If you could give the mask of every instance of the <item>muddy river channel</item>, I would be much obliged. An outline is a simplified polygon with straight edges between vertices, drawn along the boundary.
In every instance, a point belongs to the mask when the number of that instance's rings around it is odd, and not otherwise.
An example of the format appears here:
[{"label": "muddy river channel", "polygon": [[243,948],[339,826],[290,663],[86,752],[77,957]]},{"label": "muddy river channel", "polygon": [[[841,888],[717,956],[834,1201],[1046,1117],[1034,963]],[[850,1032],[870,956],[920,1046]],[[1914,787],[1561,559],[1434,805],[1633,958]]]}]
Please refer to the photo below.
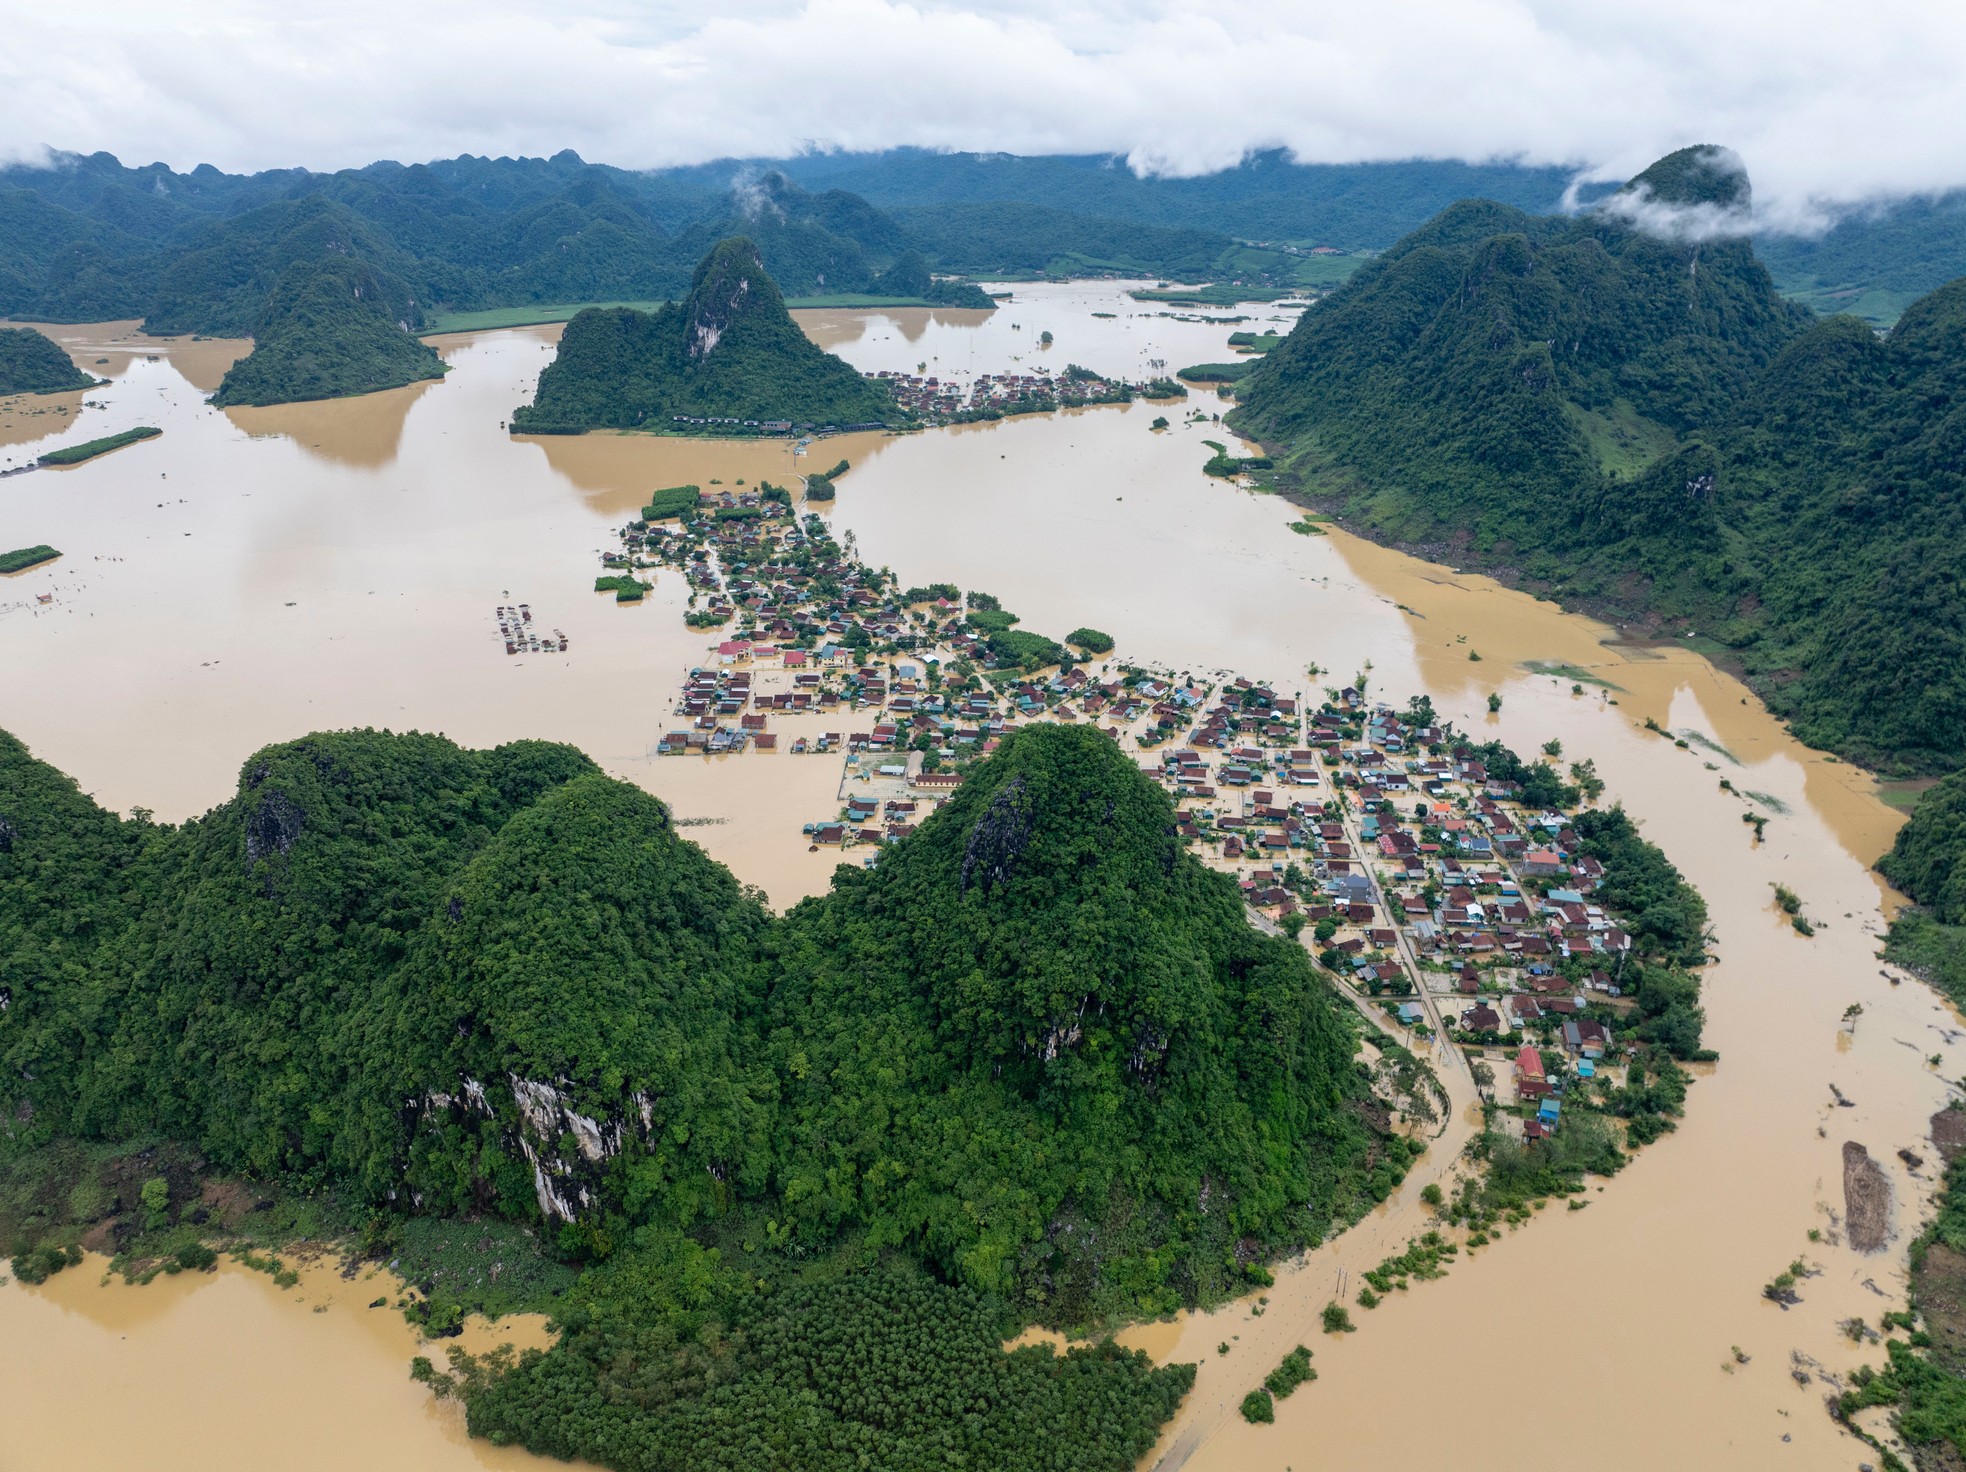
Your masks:
[{"label": "muddy river channel", "polygon": [[[1470,1099],[1397,1195],[1352,1231],[1280,1272],[1267,1301],[1129,1330],[1125,1342],[1200,1365],[1199,1381],[1151,1462],[1170,1469],[1520,1468],[1526,1454],[1611,1468],[1854,1468],[1876,1456],[1829,1420],[1823,1399],[1866,1357],[1836,1326],[1903,1305],[1906,1245],[1930,1207],[1927,1124],[1966,1062],[1961,1020],[1915,981],[1896,985],[1875,957],[1889,896],[1867,869],[1900,821],[1864,773],[1798,746],[1743,687],[1690,651],[1646,646],[1500,586],[1335,533],[1295,536],[1288,505],[1202,476],[1213,394],[923,433],[825,440],[799,459],[787,443],[716,444],[635,436],[515,439],[502,426],[552,352],[556,326],[436,338],[453,371],[444,382],[325,405],[219,412],[202,401],[242,345],[144,340],[128,323],[46,329],[107,384],[74,396],[0,401],[0,470],[57,445],[152,423],[165,434],[81,466],[0,479],[0,547],[52,543],[62,559],[0,582],[0,722],[107,805],[179,820],[226,798],[254,748],[328,726],[439,730],[468,745],[535,736],[567,741],[671,802],[693,837],[782,906],[823,888],[837,855],[808,853],[798,829],[834,806],[837,759],[779,754],[657,758],[679,676],[706,646],[680,619],[688,589],[666,569],[641,607],[588,591],[613,531],[660,485],[788,479],[850,458],[829,517],[873,565],[994,593],[1043,634],[1091,624],[1116,636],[1119,656],[1194,671],[1230,669],[1308,694],[1367,672],[1372,693],[1398,703],[1423,690],[1457,724],[1530,753],[1552,737],[1599,775],[1709,901],[1719,963],[1706,972],[1707,1044],[1684,1121],[1576,1210],[1553,1209],[1327,1337],[1318,1310],[1430,1223],[1419,1196],[1474,1125]],[[247,1271],[100,1287],[98,1263],[35,1288],[0,1287],[0,1472],[119,1466],[433,1468],[547,1464],[467,1440],[457,1414],[406,1379],[415,1338],[396,1315],[363,1307],[382,1289],[316,1272],[291,1291]],[[1225,337],[1290,312],[1245,306],[1248,322],[1180,320],[1101,283],[1024,287],[995,315],[939,310],[801,313],[809,334],[859,366],[955,374],[1067,361],[1127,377],[1230,356]],[[1843,1242],[1842,1151],[1861,1142],[1892,1182],[1890,1242],[1866,1256]],[[1234,1413],[1239,1398],[1297,1342],[1311,1346],[1320,1376],[1255,1427]],[[569,640],[565,654],[506,656],[494,609],[520,600]],[[1817,1270],[1785,1311],[1760,1287],[1797,1256]],[[1819,933],[1800,937],[1774,903],[1777,881],[1800,894]],[[1722,778],[1773,813],[1760,842]],[[541,1334],[531,1322],[473,1330],[481,1343]]]}]

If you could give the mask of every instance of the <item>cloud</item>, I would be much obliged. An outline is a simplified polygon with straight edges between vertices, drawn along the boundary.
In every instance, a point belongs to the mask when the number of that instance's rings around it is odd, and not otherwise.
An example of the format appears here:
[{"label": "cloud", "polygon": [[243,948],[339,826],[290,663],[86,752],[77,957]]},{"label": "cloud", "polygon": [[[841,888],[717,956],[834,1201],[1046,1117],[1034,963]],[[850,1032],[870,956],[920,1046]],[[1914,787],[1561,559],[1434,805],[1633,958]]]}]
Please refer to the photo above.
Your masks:
[{"label": "cloud", "polygon": [[[1699,146],[1663,159],[1624,186],[1590,207],[1596,213],[1658,237],[1683,244],[1746,237],[1768,221],[1755,219],[1745,161],[1733,150],[1716,146]],[[1575,181],[1565,195],[1565,206],[1576,208],[1582,185]]]},{"label": "cloud", "polygon": [[103,1],[69,8],[0,0],[9,43],[0,54],[0,157],[37,158],[49,146],[187,166],[328,168],[465,153],[549,154],[565,147],[628,167],[900,145],[1015,153],[1115,152],[1140,172],[1187,175],[1229,166],[1254,149],[1281,147],[1310,162],[1440,157],[1567,164],[1592,179],[1625,179],[1668,150],[1707,139],[1730,143],[1747,159],[1763,220],[1806,227],[1840,204],[1966,186],[1966,7],[1874,0],[1854,24],[1846,5],[1804,0],[1381,0],[1370,6],[1307,6],[1299,0],[1054,0],[972,6],[876,0],[730,0],[713,13],[671,0],[567,0],[551,6],[453,0]]}]

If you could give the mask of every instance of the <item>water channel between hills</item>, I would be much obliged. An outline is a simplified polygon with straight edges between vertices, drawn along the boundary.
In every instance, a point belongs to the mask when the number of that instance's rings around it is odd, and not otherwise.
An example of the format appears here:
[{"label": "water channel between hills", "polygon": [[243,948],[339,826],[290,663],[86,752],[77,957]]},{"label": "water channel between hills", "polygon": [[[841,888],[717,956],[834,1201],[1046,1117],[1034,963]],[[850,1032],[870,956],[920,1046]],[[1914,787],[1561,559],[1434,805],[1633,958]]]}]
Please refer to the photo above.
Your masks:
[{"label": "water channel between hills", "polygon": [[[671,802],[692,836],[782,906],[824,887],[837,855],[807,852],[798,828],[835,808],[835,757],[656,758],[679,676],[706,645],[679,618],[688,590],[666,569],[639,608],[589,592],[600,552],[654,486],[773,478],[852,459],[829,518],[906,582],[950,581],[995,593],[1039,633],[1094,625],[1119,639],[1116,657],[1245,674],[1308,693],[1369,667],[1372,692],[1397,702],[1425,690],[1445,717],[1529,753],[1553,736],[1583,757],[1708,899],[1722,963],[1706,973],[1707,1040],[1722,1060],[1699,1074],[1683,1124],[1575,1211],[1556,1210],[1369,1314],[1342,1340],[1317,1332],[1323,1304],[1428,1223],[1417,1192],[1450,1164],[1434,1151],[1373,1217],[1280,1275],[1261,1318],[1246,1305],[1129,1331],[1126,1341],[1202,1368],[1158,1455],[1168,1468],[1516,1467],[1525,1441],[1603,1466],[1852,1467],[1875,1456],[1829,1422],[1822,1371],[1845,1373],[1862,1358],[1835,1325],[1902,1305],[1905,1246],[1926,1212],[1934,1165],[1914,1176],[1899,1148],[1933,1159],[1925,1124],[1963,1060],[1958,1018],[1919,984],[1891,985],[1874,957],[1885,896],[1867,869],[1898,823],[1863,773],[1799,748],[1740,685],[1691,653],[1619,643],[1616,631],[1516,593],[1343,536],[1294,536],[1290,507],[1201,475],[1215,426],[1184,427],[1181,408],[1140,403],[897,437],[845,436],[795,460],[789,447],[616,436],[514,440],[501,423],[529,394],[557,327],[438,338],[453,371],[445,382],[324,405],[220,413],[201,402],[240,345],[146,342],[127,324],[48,329],[108,385],[57,401],[0,401],[0,461],[147,422],[166,434],[77,468],[0,480],[0,545],[55,544],[62,560],[0,582],[4,725],[107,805],[179,820],[228,797],[251,750],[322,726],[438,729],[469,745],[536,736],[568,741]],[[330,1448],[366,1416],[389,1428],[358,1459],[374,1469],[515,1464],[526,1457],[464,1442],[456,1417],[402,1377],[409,1337],[353,1329],[360,1307],[333,1301],[318,1319],[252,1274],[126,1290],[74,1272],[42,1289],[0,1289],[0,1380],[8,1409],[0,1472],[106,1464],[129,1452],[221,1470],[269,1464],[254,1430],[269,1418]],[[1227,324],[1172,319],[1105,284],[1025,287],[995,316],[940,310],[800,313],[809,334],[859,366],[961,373],[1069,361],[1127,377],[1226,357]],[[1875,1257],[1806,1238],[1811,1227],[1840,1242],[1841,1147],[1860,1140],[1893,1178],[1895,1240]],[[1279,1405],[1275,1426],[1246,1426],[1234,1404],[1296,1342],[1313,1348],[1322,1378]],[[570,641],[566,655],[506,657],[493,610],[521,599]],[[1797,1255],[1822,1268],[1788,1312],[1760,1298],[1760,1286]],[[1721,778],[1786,807],[1757,845]],[[1795,935],[1772,901],[1780,880],[1824,923],[1814,940]],[[1540,674],[1536,663],[1589,669],[1605,686]],[[223,1391],[157,1394],[165,1374]],[[1693,738],[1684,748],[1640,728],[1646,717]],[[1851,1002],[1865,1008],[1854,1035],[1839,1025]]]}]

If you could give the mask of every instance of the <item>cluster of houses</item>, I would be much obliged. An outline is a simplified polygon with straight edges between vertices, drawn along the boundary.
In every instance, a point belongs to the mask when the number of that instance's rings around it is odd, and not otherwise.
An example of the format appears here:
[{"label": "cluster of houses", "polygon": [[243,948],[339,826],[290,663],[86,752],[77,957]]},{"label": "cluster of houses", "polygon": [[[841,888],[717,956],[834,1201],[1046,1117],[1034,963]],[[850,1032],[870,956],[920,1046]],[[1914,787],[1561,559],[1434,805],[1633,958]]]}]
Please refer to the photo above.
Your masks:
[{"label": "cluster of houses", "polygon": [[[1361,1001],[1416,1032],[1442,1033],[1509,1066],[1496,1094],[1523,1107],[1528,1137],[1557,1128],[1563,1078],[1595,1078],[1615,1055],[1616,1020],[1629,1005],[1618,982],[1633,943],[1622,922],[1595,895],[1605,871],[1580,840],[1569,814],[1526,802],[1521,785],[1493,773],[1462,739],[1348,688],[1317,700],[1235,672],[1177,673],[1109,660],[1029,671],[992,661],[989,637],[968,620],[979,604],[949,585],[908,589],[834,542],[823,523],[758,490],[733,490],[667,526],[625,527],[623,557],[684,568],[700,622],[716,626],[714,641],[684,677],[661,751],[671,754],[765,752],[830,755],[845,766],[835,809],[805,816],[799,837],[811,847],[862,848],[864,863],[909,833],[960,785],[964,769],[1024,723],[1086,723],[1110,736],[1171,797],[1181,840],[1205,863],[1234,876],[1252,910],[1305,940]],[[1562,1056],[1574,1064],[1554,1080],[1540,1060]]]},{"label": "cluster of houses", "polygon": [[916,419],[930,423],[945,423],[1010,414],[1048,411],[1064,406],[1130,401],[1135,391],[1131,385],[1080,371],[1057,375],[1042,369],[1027,372],[982,373],[966,379],[883,370],[865,375],[888,385],[898,405]]},{"label": "cluster of houses", "polygon": [[778,436],[800,435],[823,436],[846,432],[877,431],[891,427],[884,422],[827,423],[823,424],[785,420],[675,414],[672,419],[675,430],[684,433],[702,431],[721,437],[735,435]]},{"label": "cluster of houses", "polygon": [[508,656],[536,653],[564,653],[568,647],[568,638],[561,629],[546,630],[534,625],[530,605],[522,603],[514,605],[498,605],[494,619]]}]

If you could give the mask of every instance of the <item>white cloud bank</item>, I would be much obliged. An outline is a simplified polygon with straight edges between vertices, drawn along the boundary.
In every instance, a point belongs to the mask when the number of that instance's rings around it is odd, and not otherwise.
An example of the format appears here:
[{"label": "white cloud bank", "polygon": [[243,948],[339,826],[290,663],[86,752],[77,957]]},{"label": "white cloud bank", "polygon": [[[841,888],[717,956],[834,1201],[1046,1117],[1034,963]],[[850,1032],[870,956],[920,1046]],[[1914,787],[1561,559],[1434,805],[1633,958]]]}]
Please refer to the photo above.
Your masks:
[{"label": "white cloud bank", "polygon": [[744,0],[715,7],[605,0],[519,5],[456,0],[100,0],[68,7],[0,0],[0,156],[32,159],[48,147],[239,169],[576,149],[590,159],[640,167],[824,148],[926,147],[1030,153],[1118,151],[1138,170],[1190,175],[1230,165],[1252,149],[1284,146],[1305,161],[1349,162],[1422,156],[1564,164],[1621,179],[1673,147],[1711,140],[1744,156],[1764,216],[1804,222],[1826,205],[1966,186],[1966,7],[1925,0],[1872,0],[1858,11],[1823,0],[1377,0],[1363,7],[1306,0],[1019,0],[989,7],[868,0]]}]

